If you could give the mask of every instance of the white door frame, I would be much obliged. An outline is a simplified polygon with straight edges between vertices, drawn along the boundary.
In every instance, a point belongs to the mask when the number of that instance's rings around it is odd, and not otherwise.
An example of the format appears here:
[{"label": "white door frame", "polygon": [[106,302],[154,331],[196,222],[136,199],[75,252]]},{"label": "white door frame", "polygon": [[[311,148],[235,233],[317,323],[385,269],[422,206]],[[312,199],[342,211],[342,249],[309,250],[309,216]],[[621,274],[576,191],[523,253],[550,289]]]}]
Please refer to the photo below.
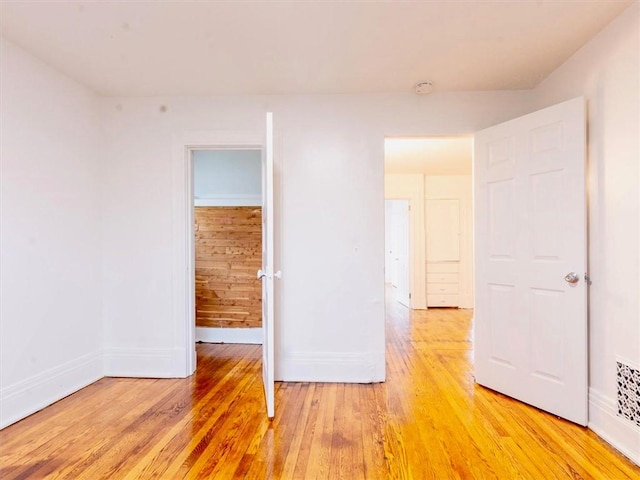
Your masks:
[{"label": "white door frame", "polygon": [[[425,198],[424,193],[424,182],[419,175],[406,175],[411,178],[406,185],[388,185],[385,178],[385,200],[408,200],[411,209],[409,217],[409,287],[411,294],[411,309],[427,309],[426,294],[426,259],[424,217]],[[382,206],[384,215],[384,202]]]},{"label": "white door frame", "polygon": [[229,149],[264,150],[264,133],[260,131],[237,132],[229,131],[206,131],[204,132],[186,132],[174,137],[173,145],[172,200],[172,290],[173,294],[172,309],[174,340],[174,352],[173,361],[174,371],[179,372],[185,377],[192,375],[196,368],[195,335],[195,248],[193,210],[194,206],[193,193],[193,169],[192,152],[198,150],[222,150]]}]

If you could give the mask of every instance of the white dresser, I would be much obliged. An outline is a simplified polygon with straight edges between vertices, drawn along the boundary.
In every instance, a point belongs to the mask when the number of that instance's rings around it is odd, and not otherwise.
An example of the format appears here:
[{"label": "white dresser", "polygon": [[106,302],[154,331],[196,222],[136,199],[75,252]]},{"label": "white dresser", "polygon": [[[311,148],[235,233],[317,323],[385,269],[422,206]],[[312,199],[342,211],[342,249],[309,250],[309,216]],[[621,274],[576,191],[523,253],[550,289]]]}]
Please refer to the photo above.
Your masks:
[{"label": "white dresser", "polygon": [[460,305],[459,296],[460,283],[459,274],[459,262],[427,262],[427,307],[456,307]]}]

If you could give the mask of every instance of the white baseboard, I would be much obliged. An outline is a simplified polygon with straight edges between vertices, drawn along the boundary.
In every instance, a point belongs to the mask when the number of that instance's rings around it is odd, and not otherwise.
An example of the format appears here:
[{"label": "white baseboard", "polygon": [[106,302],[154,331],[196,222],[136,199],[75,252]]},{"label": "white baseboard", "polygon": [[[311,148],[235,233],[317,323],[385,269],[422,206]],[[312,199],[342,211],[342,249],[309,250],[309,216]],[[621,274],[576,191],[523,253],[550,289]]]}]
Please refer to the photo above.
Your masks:
[{"label": "white baseboard", "polygon": [[121,348],[110,348],[105,350],[104,359],[104,368],[105,376],[112,377],[162,378],[183,378],[187,376],[186,367],[186,355],[184,350],[176,348],[170,349]]},{"label": "white baseboard", "polygon": [[275,377],[277,381],[302,382],[366,383],[371,383],[384,381],[384,369],[375,363],[376,356],[372,354],[358,353],[339,353],[320,352],[316,353],[293,353],[284,355],[276,362]]},{"label": "white baseboard", "polygon": [[85,355],[76,359],[52,368],[14,384],[0,389],[0,429],[12,424],[95,382],[104,376],[101,352]]},{"label": "white baseboard", "polygon": [[196,327],[196,342],[215,343],[250,344],[263,344],[263,335],[262,328],[224,328],[202,327]]},{"label": "white baseboard", "polygon": [[262,195],[260,194],[255,195],[247,194],[228,194],[224,195],[208,195],[199,197],[194,199],[194,206],[211,207],[230,206],[234,207],[239,206],[253,206],[257,207],[262,205]]},{"label": "white baseboard", "polygon": [[636,464],[640,466],[640,427],[624,418],[617,415],[617,402],[610,398],[593,389],[589,389],[589,422],[588,427],[604,440],[611,445]]}]

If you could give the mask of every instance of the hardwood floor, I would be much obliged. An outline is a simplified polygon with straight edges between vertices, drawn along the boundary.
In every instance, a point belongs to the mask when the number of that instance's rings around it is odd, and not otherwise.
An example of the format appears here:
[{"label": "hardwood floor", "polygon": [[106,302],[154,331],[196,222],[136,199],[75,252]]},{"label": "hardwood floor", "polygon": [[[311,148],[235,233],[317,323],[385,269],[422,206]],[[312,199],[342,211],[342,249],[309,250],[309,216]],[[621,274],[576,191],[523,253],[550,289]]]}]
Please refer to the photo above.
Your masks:
[{"label": "hardwood floor", "polygon": [[260,346],[198,345],[198,371],[191,379],[153,380],[106,378],[0,432],[0,479],[68,478],[73,479],[229,479],[236,478],[265,479],[587,479],[607,480],[640,479],[640,470],[589,431],[485,389],[474,384],[469,337],[471,312],[452,309],[435,309],[410,315],[405,308],[393,303],[387,322],[387,383],[367,385],[290,383],[277,383],[275,420],[265,420],[260,371]]}]

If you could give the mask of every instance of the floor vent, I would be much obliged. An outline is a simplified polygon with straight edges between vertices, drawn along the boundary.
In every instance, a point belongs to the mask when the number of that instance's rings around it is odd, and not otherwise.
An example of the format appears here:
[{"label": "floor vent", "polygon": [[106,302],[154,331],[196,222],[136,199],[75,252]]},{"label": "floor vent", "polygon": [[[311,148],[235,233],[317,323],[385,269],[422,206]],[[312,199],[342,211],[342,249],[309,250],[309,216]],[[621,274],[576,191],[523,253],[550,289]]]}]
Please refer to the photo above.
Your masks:
[{"label": "floor vent", "polygon": [[617,385],[618,415],[640,426],[640,369],[635,369],[625,363],[617,362]]}]

